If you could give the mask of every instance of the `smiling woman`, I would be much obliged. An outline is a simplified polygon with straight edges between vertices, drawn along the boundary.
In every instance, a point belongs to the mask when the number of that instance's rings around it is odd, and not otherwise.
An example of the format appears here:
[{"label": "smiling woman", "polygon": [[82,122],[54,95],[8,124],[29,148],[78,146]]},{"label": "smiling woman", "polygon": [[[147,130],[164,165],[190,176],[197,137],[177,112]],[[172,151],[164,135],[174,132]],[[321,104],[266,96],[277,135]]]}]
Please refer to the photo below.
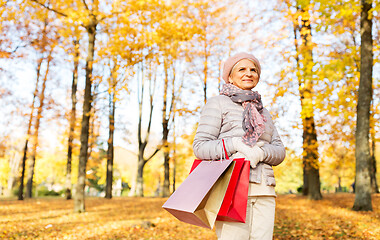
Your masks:
[{"label": "smiling woman", "polygon": [[275,208],[275,181],[272,167],[281,163],[285,157],[285,148],[274,125],[269,111],[263,107],[260,93],[251,90],[259,83],[261,71],[260,63],[253,54],[239,53],[227,59],[224,65],[222,77],[225,82],[219,95],[209,99],[201,113],[199,124],[193,143],[194,153],[198,159],[209,160],[215,160],[220,159],[220,152],[222,139],[226,144],[226,149],[231,159],[244,158],[250,161],[250,172],[246,219],[245,223],[217,221],[215,227],[217,235],[219,240],[272,239],[273,235]]},{"label": "smiling woman", "polygon": [[259,80],[258,69],[252,61],[247,59],[243,59],[237,63],[233,68],[229,77],[228,78],[229,82],[243,90],[250,90],[256,86],[258,84]]}]

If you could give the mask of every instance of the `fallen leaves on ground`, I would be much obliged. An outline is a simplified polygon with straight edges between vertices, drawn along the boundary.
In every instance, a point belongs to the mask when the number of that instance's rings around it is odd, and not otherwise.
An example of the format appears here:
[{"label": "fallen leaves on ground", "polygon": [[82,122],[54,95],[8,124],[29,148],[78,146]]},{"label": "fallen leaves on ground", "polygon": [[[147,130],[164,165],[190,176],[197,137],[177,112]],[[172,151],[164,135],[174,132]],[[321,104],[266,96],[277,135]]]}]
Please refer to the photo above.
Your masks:
[{"label": "fallen leaves on ground", "polygon": [[[158,239],[167,240],[171,239],[196,240],[216,240],[214,231],[180,222],[161,207],[166,199],[162,198],[114,198],[110,200],[99,198],[86,198],[86,213],[73,213],[73,201],[59,198],[42,198],[21,201],[13,200],[0,200],[0,239],[118,239],[139,240]],[[274,239],[377,239],[380,234],[380,194],[373,195],[374,212],[356,212],[351,210],[355,196],[351,194],[330,194],[325,196],[322,201],[313,201],[297,195],[281,195],[277,198],[276,221],[274,233]]]},{"label": "fallen leaves on ground", "polygon": [[323,196],[323,200],[318,201],[307,199],[309,198],[293,195],[284,195],[277,198],[275,231],[274,229],[275,239],[319,239],[323,240],[328,239],[380,239],[380,194],[376,194],[372,195],[373,212],[356,212],[351,209],[355,199],[355,194],[329,194]]}]

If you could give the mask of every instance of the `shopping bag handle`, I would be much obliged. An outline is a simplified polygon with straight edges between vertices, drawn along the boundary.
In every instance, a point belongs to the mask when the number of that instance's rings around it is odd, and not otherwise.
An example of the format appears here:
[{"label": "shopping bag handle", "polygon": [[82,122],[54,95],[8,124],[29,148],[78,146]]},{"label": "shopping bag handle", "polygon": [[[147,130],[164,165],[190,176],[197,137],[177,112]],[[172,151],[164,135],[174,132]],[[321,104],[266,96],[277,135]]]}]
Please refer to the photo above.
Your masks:
[{"label": "shopping bag handle", "polygon": [[223,148],[225,155],[226,160],[229,160],[229,157],[227,153],[224,141],[224,139],[222,139]]}]

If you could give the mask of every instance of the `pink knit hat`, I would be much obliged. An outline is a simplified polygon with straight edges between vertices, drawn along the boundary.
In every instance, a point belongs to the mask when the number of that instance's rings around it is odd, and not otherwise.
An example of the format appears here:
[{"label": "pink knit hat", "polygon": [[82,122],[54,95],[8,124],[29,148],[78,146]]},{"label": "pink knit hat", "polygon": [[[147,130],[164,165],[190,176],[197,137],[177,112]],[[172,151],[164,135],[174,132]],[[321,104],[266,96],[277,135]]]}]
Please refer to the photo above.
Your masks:
[{"label": "pink knit hat", "polygon": [[222,78],[227,84],[228,82],[228,78],[230,74],[232,69],[235,65],[237,63],[241,60],[244,59],[248,59],[252,61],[255,65],[257,67],[259,79],[260,77],[261,71],[261,67],[259,62],[257,58],[253,55],[248,53],[242,52],[240,53],[238,53],[233,56],[232,56],[225,61],[223,67]]}]

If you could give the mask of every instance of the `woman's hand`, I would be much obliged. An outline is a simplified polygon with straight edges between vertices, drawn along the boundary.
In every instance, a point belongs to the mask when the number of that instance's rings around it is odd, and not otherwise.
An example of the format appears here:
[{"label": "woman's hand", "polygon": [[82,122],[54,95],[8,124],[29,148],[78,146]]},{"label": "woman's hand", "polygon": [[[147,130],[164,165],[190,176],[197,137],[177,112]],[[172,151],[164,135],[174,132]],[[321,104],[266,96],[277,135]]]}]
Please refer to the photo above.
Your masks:
[{"label": "woman's hand", "polygon": [[246,158],[244,159],[248,160],[247,156],[246,156],[240,152],[236,152],[236,153],[230,156],[230,160],[231,159]]},{"label": "woman's hand", "polygon": [[263,161],[264,159],[265,154],[263,150],[256,144],[256,145],[251,148],[252,149],[249,157],[247,158],[250,160],[250,164],[252,168],[255,168],[259,162]]},{"label": "woman's hand", "polygon": [[[233,139],[232,137],[232,142],[237,152],[243,155],[246,159],[250,161],[251,168],[255,168],[258,163],[264,160],[265,153],[264,152],[261,148],[264,144],[263,142],[257,142],[252,148],[241,141],[243,140],[239,137],[234,137]],[[235,156],[236,154],[232,155],[236,158]]]}]

